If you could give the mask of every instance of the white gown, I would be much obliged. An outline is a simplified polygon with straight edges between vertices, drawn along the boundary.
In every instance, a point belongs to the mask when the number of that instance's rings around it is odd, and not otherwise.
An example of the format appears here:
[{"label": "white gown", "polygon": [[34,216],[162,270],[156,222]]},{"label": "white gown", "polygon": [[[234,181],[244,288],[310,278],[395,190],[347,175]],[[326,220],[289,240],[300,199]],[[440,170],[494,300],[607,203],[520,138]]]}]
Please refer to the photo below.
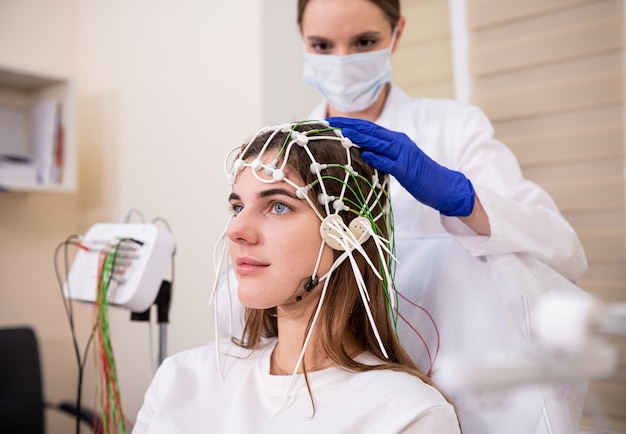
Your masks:
[{"label": "white gown", "polygon": [[[515,352],[532,338],[531,308],[538,295],[550,289],[583,293],[573,283],[588,270],[585,253],[573,228],[562,216],[550,196],[536,184],[523,178],[517,159],[506,146],[493,138],[493,126],[479,108],[450,100],[411,98],[393,84],[384,109],[376,122],[391,130],[404,132],[428,155],[443,166],[464,173],[471,181],[490,220],[491,237],[477,235],[457,218],[444,216],[417,201],[393,179],[391,187],[391,199],[394,215],[397,258],[396,285],[400,292],[429,312],[438,328],[439,340],[433,323],[423,310],[401,300],[401,313],[424,338],[431,355],[413,330],[402,321],[398,324],[401,341],[424,371],[429,370],[439,342],[438,360],[457,357],[470,359],[492,352]],[[478,395],[461,391],[448,391],[457,406],[464,434],[538,433],[572,433],[577,431],[586,390],[586,380],[575,384],[553,387],[519,387],[497,395]],[[321,103],[307,119],[325,119],[326,103]],[[226,296],[220,299],[220,322],[228,319]],[[239,306],[234,296],[233,312],[238,319]],[[233,335],[238,336],[242,326],[235,321]],[[433,370],[433,381],[439,381],[436,361]],[[221,330],[228,330],[222,323]]]}]

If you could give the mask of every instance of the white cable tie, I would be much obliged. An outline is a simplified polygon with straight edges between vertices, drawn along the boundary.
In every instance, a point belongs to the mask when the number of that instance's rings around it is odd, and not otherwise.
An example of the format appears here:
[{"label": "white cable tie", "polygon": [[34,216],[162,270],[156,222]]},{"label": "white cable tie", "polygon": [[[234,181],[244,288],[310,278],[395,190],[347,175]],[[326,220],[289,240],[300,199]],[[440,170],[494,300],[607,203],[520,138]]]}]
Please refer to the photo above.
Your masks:
[{"label": "white cable tie", "polygon": [[245,162],[243,159],[239,158],[235,160],[233,164],[233,170],[238,172],[244,169]]},{"label": "white cable tie", "polygon": [[324,193],[320,193],[318,196],[318,201],[320,205],[328,205],[331,201],[335,200],[335,196],[330,196]]},{"label": "white cable tie", "polygon": [[376,170],[372,176],[372,184],[373,188],[380,188],[382,187],[379,181],[378,173]]},{"label": "white cable tie", "polygon": [[280,169],[277,169],[273,171],[272,176],[275,181],[283,181],[285,177],[285,176],[284,172]]},{"label": "white cable tie", "polygon": [[304,147],[305,146],[307,145],[309,141],[309,137],[303,134],[299,134],[297,138],[296,139],[297,144]]},{"label": "white cable tie", "polygon": [[349,207],[346,206],[342,200],[338,199],[336,200],[334,200],[333,205],[334,210],[337,211],[349,211]]},{"label": "white cable tie", "polygon": [[343,137],[341,141],[342,146],[347,149],[351,148],[356,145],[347,137]]},{"label": "white cable tie", "polygon": [[254,171],[257,171],[261,169],[263,165],[262,161],[259,159],[257,158],[252,161],[251,166]]},{"label": "white cable tie", "polygon": [[308,193],[310,190],[310,185],[306,185],[308,186],[302,186],[297,188],[296,191],[296,195],[299,199],[304,200],[305,200],[308,195]]},{"label": "white cable tie", "polygon": [[275,169],[276,171],[277,165],[277,160],[274,160],[274,161],[265,167],[264,171],[267,176],[273,176]]},{"label": "white cable tie", "polygon": [[280,125],[280,131],[284,133],[287,133],[291,131],[292,127],[293,126],[289,123],[285,123]]},{"label": "white cable tie", "polygon": [[327,165],[325,164],[321,164],[317,162],[312,162],[310,166],[310,169],[311,173],[315,175],[316,174],[321,173],[321,171],[327,169]]}]

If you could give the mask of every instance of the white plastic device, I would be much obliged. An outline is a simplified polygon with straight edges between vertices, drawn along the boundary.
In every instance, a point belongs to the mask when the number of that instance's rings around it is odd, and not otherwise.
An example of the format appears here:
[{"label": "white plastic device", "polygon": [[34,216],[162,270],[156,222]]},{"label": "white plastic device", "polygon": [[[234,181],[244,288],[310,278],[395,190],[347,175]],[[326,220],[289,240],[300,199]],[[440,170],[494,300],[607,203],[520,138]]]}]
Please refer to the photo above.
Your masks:
[{"label": "white plastic device", "polygon": [[598,342],[587,346],[584,352],[575,355],[555,354],[535,348],[512,354],[500,353],[486,354],[482,357],[468,358],[455,358],[441,359],[437,368],[438,384],[446,390],[472,390],[477,391],[496,390],[531,383],[543,383],[575,380],[584,378],[595,379],[609,378],[616,371],[619,358],[618,350],[615,346],[604,343]]},{"label": "white plastic device", "polygon": [[103,250],[122,239],[133,239],[124,242],[116,263],[116,272],[108,287],[107,300],[110,305],[122,307],[135,312],[142,312],[148,309],[155,300],[162,280],[175,248],[174,237],[168,232],[153,224],[143,224],[127,223],[119,224],[99,223],[92,226],[80,241],[85,248],[78,251],[71,268],[64,286],[64,296],[74,300],[92,303],[96,300],[100,267],[100,258]]},{"label": "white plastic device", "polygon": [[536,343],[531,346],[517,348],[516,352],[484,354],[480,357],[472,358],[463,357],[440,359],[438,370],[438,381],[441,386],[448,389],[481,390],[502,388],[521,384],[580,379],[584,378],[595,379],[608,378],[616,372],[619,361],[619,352],[616,346],[606,342],[602,338],[604,333],[626,336],[626,303],[608,305],[595,298],[556,292],[551,292],[541,296],[535,306],[534,313],[534,327]]}]

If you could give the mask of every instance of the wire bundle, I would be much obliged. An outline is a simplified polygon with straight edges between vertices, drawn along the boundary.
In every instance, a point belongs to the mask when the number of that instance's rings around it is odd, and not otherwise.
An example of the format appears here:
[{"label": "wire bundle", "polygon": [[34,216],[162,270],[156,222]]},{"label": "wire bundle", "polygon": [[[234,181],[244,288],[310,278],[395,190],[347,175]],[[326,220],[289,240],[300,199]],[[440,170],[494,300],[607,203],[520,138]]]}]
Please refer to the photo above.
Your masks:
[{"label": "wire bundle", "polygon": [[99,261],[98,285],[96,301],[94,305],[94,327],[96,336],[95,351],[96,372],[98,379],[96,383],[99,388],[99,403],[102,415],[102,421],[104,432],[109,433],[126,433],[119,386],[110,335],[107,296],[116,271],[116,265],[119,252],[125,240],[121,239],[110,243],[107,248],[103,249],[100,254]]},{"label": "wire bundle", "polygon": [[[84,374],[85,361],[94,336],[94,330],[92,329],[82,354],[80,350],[75,328],[73,306],[69,294],[71,294],[71,289],[68,282],[68,298],[63,297],[63,280],[67,281],[67,277],[69,273],[68,265],[69,263],[69,246],[74,246],[89,252],[90,248],[80,242],[80,235],[70,235],[56,247],[54,255],[54,266],[56,275],[69,324],[71,333],[75,356],[78,368],[78,375],[76,399],[76,409],[77,409],[75,430],[76,434],[80,434],[80,417],[79,413],[81,409],[82,395],[82,389]],[[63,248],[64,267],[63,268],[64,273],[62,276],[58,261],[58,255]],[[97,421],[94,412],[94,420],[92,425],[96,433],[102,428]]]}]

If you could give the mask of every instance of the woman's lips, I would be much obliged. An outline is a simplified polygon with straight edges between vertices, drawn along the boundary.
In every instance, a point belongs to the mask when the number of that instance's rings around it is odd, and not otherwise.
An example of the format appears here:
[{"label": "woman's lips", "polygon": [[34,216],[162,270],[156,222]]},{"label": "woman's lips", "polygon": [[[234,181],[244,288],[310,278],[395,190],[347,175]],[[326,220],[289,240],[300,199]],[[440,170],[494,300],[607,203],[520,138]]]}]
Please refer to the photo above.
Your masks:
[{"label": "woman's lips", "polygon": [[237,274],[242,275],[252,274],[269,266],[269,264],[261,262],[257,260],[251,258],[245,257],[238,257],[236,260],[236,268]]}]

